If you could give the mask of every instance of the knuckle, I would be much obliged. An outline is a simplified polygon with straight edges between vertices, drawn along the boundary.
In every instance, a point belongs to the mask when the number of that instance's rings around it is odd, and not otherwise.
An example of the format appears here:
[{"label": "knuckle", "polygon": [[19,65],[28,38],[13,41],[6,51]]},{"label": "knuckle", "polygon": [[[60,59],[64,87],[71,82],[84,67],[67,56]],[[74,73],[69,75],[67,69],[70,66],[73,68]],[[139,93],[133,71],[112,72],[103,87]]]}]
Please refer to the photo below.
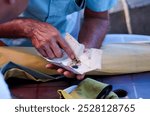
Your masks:
[{"label": "knuckle", "polygon": [[52,38],[55,38],[58,42],[61,38],[61,37],[59,33],[60,32],[53,32],[52,34]]},{"label": "knuckle", "polygon": [[34,46],[38,49],[43,48],[44,44],[40,44],[38,45]]},{"label": "knuckle", "polygon": [[54,37],[58,37],[58,33],[56,32],[52,32],[52,36]]}]

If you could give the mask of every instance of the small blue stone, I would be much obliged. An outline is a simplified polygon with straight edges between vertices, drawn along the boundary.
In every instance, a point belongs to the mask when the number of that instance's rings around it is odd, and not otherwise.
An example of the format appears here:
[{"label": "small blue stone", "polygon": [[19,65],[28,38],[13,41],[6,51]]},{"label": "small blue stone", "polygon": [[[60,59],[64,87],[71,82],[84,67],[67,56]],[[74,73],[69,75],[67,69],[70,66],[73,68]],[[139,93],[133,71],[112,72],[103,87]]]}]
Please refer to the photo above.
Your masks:
[{"label": "small blue stone", "polygon": [[77,65],[73,65],[72,68],[77,69],[78,69],[78,66]]}]

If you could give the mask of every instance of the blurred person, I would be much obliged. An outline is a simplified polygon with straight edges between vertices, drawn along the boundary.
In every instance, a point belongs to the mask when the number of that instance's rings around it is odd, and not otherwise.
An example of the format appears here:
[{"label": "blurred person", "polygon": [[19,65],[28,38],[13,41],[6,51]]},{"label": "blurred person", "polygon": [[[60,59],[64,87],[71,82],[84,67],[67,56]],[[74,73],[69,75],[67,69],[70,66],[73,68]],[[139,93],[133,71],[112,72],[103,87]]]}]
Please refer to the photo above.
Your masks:
[{"label": "blurred person", "polygon": [[[5,22],[17,17],[26,7],[28,2],[28,0],[0,0],[0,23],[5,23]],[[0,87],[1,85],[0,90],[0,99],[7,99],[11,98],[10,92],[6,83],[4,80],[4,76],[3,76],[0,71]],[[3,45],[4,45],[4,44],[0,42],[0,46]]]}]

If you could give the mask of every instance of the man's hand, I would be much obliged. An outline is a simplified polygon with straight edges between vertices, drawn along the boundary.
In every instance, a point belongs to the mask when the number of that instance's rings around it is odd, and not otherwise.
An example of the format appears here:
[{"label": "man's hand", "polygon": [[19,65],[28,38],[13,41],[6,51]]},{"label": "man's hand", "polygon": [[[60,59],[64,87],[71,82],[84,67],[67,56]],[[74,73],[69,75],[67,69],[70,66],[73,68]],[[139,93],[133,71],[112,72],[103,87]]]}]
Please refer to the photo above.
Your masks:
[{"label": "man's hand", "polygon": [[[50,24],[30,19],[16,19],[4,24],[0,24],[0,37],[15,38],[19,38],[23,37],[31,39],[33,44],[35,47],[43,56],[51,59],[61,57],[62,55],[62,49],[66,52],[71,59],[74,59],[75,57],[74,53],[73,52],[69,46],[62,38],[60,34],[57,30],[57,29],[50,25]],[[57,69],[60,74],[64,74],[67,77],[75,77],[75,75],[70,72],[64,70],[60,68],[53,66],[48,66],[50,65],[46,66],[49,68],[53,68]],[[76,77],[79,79],[82,77],[78,76]]]},{"label": "man's hand", "polygon": [[[40,22],[38,22],[34,24],[34,28],[31,32],[31,34],[29,34],[33,44],[38,51],[45,57],[52,59],[54,58],[58,58],[62,57],[62,49],[66,52],[71,59],[74,59],[75,57],[74,53],[73,52],[69,46],[62,38],[60,34],[57,30],[57,29],[50,25],[46,23]],[[68,71],[60,67],[51,64],[47,64],[49,65],[46,65],[46,68],[54,69],[57,70],[58,73],[63,75],[69,78],[77,78],[78,80],[82,80],[84,77],[84,75],[76,75],[71,72]]]},{"label": "man's hand", "polygon": [[47,63],[46,68],[54,69],[57,70],[58,73],[63,75],[67,77],[68,78],[75,78],[79,80],[82,80],[83,79],[85,75],[84,74],[82,75],[77,75],[71,72],[61,68],[52,64],[48,64]]},{"label": "man's hand", "polygon": [[34,25],[33,25],[31,33],[29,33],[29,37],[31,38],[32,42],[32,43],[39,52],[45,57],[50,58],[48,59],[58,58],[62,57],[63,53],[62,55],[62,49],[64,50],[71,59],[75,59],[74,54],[71,48],[70,47],[64,40],[61,36],[57,29],[49,24],[48,23],[40,22],[34,22]]}]

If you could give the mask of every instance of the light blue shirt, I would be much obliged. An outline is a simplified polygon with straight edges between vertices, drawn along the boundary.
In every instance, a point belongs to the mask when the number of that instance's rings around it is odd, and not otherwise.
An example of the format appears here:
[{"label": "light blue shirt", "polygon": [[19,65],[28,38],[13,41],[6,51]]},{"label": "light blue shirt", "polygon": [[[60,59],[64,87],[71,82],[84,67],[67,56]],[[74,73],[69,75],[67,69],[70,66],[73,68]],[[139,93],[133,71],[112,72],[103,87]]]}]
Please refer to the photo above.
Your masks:
[{"label": "light blue shirt", "polygon": [[86,7],[92,10],[97,12],[109,10],[116,2],[118,0],[78,0],[83,2],[81,3],[80,7],[76,2],[76,0],[30,0],[28,7],[25,12],[24,15],[26,17],[40,20],[41,21],[47,22],[51,24],[59,30],[63,36],[64,36],[66,32],[70,33],[72,35],[76,38],[77,38],[79,30],[80,20],[80,11]]},{"label": "light blue shirt", "polygon": [[[80,7],[76,2],[76,0],[29,0],[29,4],[25,12],[24,13],[24,17],[29,18],[35,19],[41,21],[46,22],[52,25],[58,29],[63,37],[65,37],[65,33],[69,33],[77,39],[78,39],[78,35],[80,28],[80,24],[81,14],[84,8],[86,7],[96,12],[102,12],[108,10],[113,6],[116,4],[117,0],[78,0],[81,1]],[[16,43],[16,46],[18,43],[18,45],[22,42],[24,46],[25,45],[29,44],[29,40],[28,42],[21,39],[20,41],[16,40],[11,40],[11,42],[9,38],[9,42],[7,39],[7,44],[11,45]],[[5,40],[6,42],[6,39]]]}]

